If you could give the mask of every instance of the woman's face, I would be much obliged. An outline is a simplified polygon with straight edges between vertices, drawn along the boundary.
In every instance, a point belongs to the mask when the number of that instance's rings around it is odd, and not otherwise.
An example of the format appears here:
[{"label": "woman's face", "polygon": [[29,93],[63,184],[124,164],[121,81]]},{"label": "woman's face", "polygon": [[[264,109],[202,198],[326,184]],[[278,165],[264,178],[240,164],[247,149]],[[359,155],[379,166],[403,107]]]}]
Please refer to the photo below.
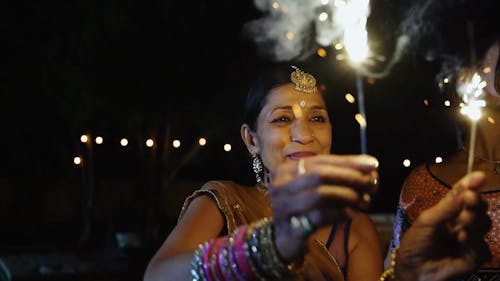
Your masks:
[{"label": "woman's face", "polygon": [[265,104],[258,116],[257,123],[257,129],[254,140],[257,150],[261,157],[264,165],[272,175],[280,163],[287,161],[298,161],[299,158],[320,154],[329,154],[331,146],[332,129],[325,103],[322,97],[319,93],[306,93],[295,90],[294,85],[290,83],[275,88],[269,93]]}]

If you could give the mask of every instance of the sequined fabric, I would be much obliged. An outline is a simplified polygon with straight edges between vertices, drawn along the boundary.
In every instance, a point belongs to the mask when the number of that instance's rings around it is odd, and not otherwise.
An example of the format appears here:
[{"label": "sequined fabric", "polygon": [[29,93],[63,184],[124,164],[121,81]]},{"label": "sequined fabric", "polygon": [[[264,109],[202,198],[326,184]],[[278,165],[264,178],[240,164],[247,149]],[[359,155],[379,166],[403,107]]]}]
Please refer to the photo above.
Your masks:
[{"label": "sequined fabric", "polygon": [[[427,165],[421,165],[413,170],[406,179],[400,195],[399,210],[394,229],[392,247],[399,245],[399,238],[405,230],[417,217],[422,211],[436,204],[444,197],[451,187],[433,176],[430,172]],[[500,281],[500,273],[499,269],[500,265],[500,191],[482,193],[482,195],[489,205],[487,212],[492,221],[492,226],[485,239],[490,249],[492,255],[492,259],[483,265],[484,270],[469,276],[470,279],[463,280],[474,280],[475,276],[481,279],[476,280],[496,280]]]}]

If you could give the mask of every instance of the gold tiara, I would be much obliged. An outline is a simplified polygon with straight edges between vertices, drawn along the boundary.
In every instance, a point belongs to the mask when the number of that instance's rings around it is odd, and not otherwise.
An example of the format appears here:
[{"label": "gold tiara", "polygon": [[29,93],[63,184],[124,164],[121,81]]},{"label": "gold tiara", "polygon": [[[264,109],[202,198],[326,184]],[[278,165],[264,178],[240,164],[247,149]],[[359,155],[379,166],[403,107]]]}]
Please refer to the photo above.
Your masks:
[{"label": "gold tiara", "polygon": [[291,74],[290,78],[291,80],[295,85],[295,89],[302,92],[309,93],[314,93],[317,91],[316,84],[316,80],[313,75],[312,75],[301,70],[297,67],[296,66],[292,66],[293,69],[295,69]]}]

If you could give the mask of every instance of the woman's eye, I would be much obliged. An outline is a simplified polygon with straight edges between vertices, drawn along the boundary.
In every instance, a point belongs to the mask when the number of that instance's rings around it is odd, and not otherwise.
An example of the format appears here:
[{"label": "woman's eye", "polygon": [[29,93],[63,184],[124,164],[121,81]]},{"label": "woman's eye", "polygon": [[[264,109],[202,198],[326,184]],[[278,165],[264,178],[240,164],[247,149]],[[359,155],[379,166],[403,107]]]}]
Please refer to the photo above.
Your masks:
[{"label": "woman's eye", "polygon": [[327,119],[323,116],[313,116],[312,119],[312,121],[317,122],[325,122],[326,120]]},{"label": "woman's eye", "polygon": [[272,120],[272,123],[276,123],[287,122],[291,120],[289,117],[285,116],[281,116],[279,117],[278,117]]}]

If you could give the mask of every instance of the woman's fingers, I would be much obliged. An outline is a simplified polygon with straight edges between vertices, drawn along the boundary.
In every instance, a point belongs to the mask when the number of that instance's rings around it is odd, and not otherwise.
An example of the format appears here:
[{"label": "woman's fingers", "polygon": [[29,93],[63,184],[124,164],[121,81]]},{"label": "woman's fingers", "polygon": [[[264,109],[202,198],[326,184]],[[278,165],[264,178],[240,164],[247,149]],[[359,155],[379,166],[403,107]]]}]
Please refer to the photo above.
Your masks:
[{"label": "woman's fingers", "polygon": [[[286,188],[291,192],[299,192],[307,188],[315,188],[321,184],[328,184],[352,187],[363,193],[373,194],[377,191],[378,183],[378,174],[376,169],[368,170],[353,168],[353,166],[362,166],[366,169],[366,156],[362,157],[350,157],[341,161],[324,161],[327,159],[334,159],[341,156],[325,155],[319,155],[314,157],[302,158],[296,162],[288,162],[282,165],[273,177],[273,187],[278,188]],[[332,165],[335,163],[343,163],[344,165]],[[347,159],[351,159],[350,163]],[[348,163],[352,165],[345,165]],[[372,159],[370,156],[368,159]],[[357,161],[352,160],[357,159]]]}]

